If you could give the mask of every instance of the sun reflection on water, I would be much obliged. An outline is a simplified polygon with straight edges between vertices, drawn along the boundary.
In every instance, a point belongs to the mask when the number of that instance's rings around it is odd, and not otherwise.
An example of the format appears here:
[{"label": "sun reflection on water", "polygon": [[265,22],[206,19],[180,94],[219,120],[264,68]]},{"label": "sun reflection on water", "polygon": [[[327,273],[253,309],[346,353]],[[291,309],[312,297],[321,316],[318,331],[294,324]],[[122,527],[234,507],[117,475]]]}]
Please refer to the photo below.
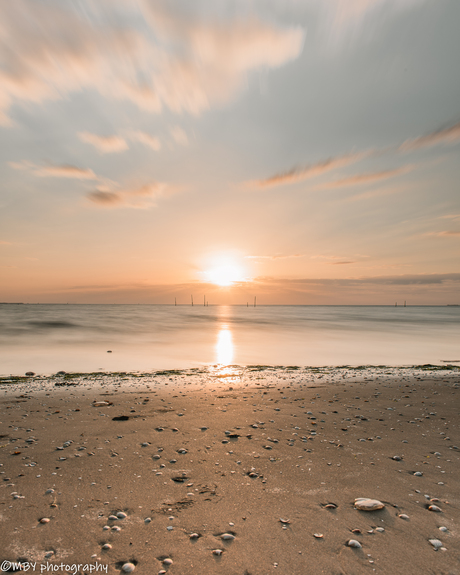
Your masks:
[{"label": "sun reflection on water", "polygon": [[231,331],[227,328],[229,327],[225,325],[219,330],[215,351],[216,349],[216,363],[227,366],[232,364],[234,355],[234,349],[232,335]]}]

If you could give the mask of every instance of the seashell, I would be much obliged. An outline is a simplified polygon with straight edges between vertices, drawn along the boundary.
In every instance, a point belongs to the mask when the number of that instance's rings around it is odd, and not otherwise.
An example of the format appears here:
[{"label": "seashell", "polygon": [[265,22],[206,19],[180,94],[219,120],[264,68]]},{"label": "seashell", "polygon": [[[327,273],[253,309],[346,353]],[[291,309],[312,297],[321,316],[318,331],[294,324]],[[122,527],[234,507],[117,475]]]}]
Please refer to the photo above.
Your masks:
[{"label": "seashell", "polygon": [[45,493],[46,494],[51,494],[55,492],[54,489],[50,488],[51,489],[47,489]]},{"label": "seashell", "polygon": [[396,461],[401,461],[403,458],[401,456],[395,455],[397,456],[393,456],[392,459]]},{"label": "seashell", "polygon": [[217,556],[221,556],[223,552],[224,551],[220,549],[216,549],[212,551],[213,554]]},{"label": "seashell", "polygon": [[419,471],[415,472],[414,473],[413,475],[415,476],[419,476],[417,477],[423,476],[423,473]]},{"label": "seashell", "polygon": [[355,540],[352,539],[347,542],[347,546],[354,548],[362,548],[362,545],[356,540]]},{"label": "seashell", "polygon": [[283,524],[289,524],[291,523],[289,519],[286,519],[280,518],[279,521],[280,522]]},{"label": "seashell", "polygon": [[168,565],[168,566],[173,564],[173,560],[169,558],[166,558],[162,561],[164,565]]},{"label": "seashell", "polygon": [[382,527],[377,527],[375,530],[377,532],[382,533],[386,530]]},{"label": "seashell", "polygon": [[434,505],[430,505],[428,508],[430,511],[435,512],[442,512],[441,508],[437,507],[439,506]]},{"label": "seashell", "polygon": [[225,541],[233,541],[235,538],[236,537],[232,534],[228,533],[225,533],[221,535],[221,539]]},{"label": "seashell", "polygon": [[197,539],[201,536],[197,533],[193,533],[189,535],[190,539]]},{"label": "seashell", "polygon": [[144,519],[144,523],[148,524],[149,523],[153,520],[149,517],[148,517]]},{"label": "seashell", "polygon": [[106,525],[101,529],[105,530],[109,530],[111,528],[107,525]]},{"label": "seashell", "polygon": [[440,549],[443,545],[441,541],[436,539],[429,539],[429,542],[434,548],[436,550]]},{"label": "seashell", "polygon": [[448,530],[448,528],[444,526],[440,526],[439,529],[439,530],[443,532],[447,532]]},{"label": "seashell", "polygon": [[148,442],[144,442],[140,445],[143,447],[149,447],[150,445],[150,443]]},{"label": "seashell", "polygon": [[383,503],[377,500],[365,498],[357,498],[354,503],[356,509],[368,511],[372,511],[381,509],[385,507]]},{"label": "seashell", "polygon": [[118,532],[122,530],[121,529],[119,526],[115,526],[111,527],[111,530],[114,531]]},{"label": "seashell", "polygon": [[132,563],[128,562],[122,566],[122,571],[125,573],[131,573],[134,571],[135,567],[136,566]]},{"label": "seashell", "polygon": [[182,449],[177,450],[177,453],[182,454],[186,454],[187,452],[188,451],[184,448],[180,448]]},{"label": "seashell", "polygon": [[314,537],[318,539],[321,538],[323,538],[323,534],[319,533],[317,533],[313,534]]},{"label": "seashell", "polygon": [[92,403],[93,407],[101,407],[110,405],[110,403],[106,401],[97,401]]},{"label": "seashell", "polygon": [[119,519],[123,519],[127,517],[127,514],[121,511],[117,513],[117,518]]},{"label": "seashell", "polygon": [[337,505],[333,503],[328,503],[324,505],[324,508],[327,509],[336,509],[337,507]]},{"label": "seashell", "polygon": [[104,550],[108,550],[112,549],[112,545],[108,543],[107,543],[102,546],[103,551]]},{"label": "seashell", "polygon": [[258,474],[254,472],[251,472],[247,475],[252,478],[257,478],[258,476]]},{"label": "seashell", "polygon": [[41,518],[39,522],[42,524],[46,524],[46,523],[50,522],[50,519],[45,517],[43,518]]},{"label": "seashell", "polygon": [[111,514],[111,515],[108,516],[108,520],[111,521],[117,520],[118,519],[116,515]]},{"label": "seashell", "polygon": [[406,514],[400,514],[397,516],[401,519],[405,520],[409,520],[409,516]]},{"label": "seashell", "polygon": [[357,529],[353,529],[351,532],[356,534],[360,534],[362,533],[360,529],[356,528]]}]

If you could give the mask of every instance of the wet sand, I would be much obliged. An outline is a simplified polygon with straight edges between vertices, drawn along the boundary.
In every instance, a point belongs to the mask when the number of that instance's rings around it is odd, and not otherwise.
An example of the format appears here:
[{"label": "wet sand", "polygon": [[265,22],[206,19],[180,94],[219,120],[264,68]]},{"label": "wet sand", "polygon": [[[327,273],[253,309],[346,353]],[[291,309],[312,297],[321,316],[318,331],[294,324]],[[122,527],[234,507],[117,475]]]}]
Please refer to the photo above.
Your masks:
[{"label": "wet sand", "polygon": [[[0,560],[36,562],[36,572],[55,564],[57,572],[81,563],[80,572],[89,572],[89,565],[103,564],[111,574],[119,572],[128,561],[135,566],[135,573],[214,574],[222,575],[407,573],[460,574],[460,497],[459,370],[374,368],[360,369],[233,369],[202,373],[64,375],[0,380]],[[358,511],[353,504],[358,497],[377,499],[385,505],[380,511]],[[359,549],[346,546],[350,539],[360,542]],[[442,547],[437,550],[429,540],[440,540]]]}]

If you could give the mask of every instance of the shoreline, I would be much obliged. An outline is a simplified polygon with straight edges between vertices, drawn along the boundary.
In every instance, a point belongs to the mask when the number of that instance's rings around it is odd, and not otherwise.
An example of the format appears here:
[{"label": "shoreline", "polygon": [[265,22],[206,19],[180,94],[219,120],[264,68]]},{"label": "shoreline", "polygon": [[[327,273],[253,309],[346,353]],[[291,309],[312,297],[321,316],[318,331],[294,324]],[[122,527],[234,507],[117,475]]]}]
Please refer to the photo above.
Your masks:
[{"label": "shoreline", "polygon": [[[458,425],[460,372],[457,366],[283,368],[218,366],[201,373],[191,369],[148,373],[76,374],[0,379],[0,489],[0,520],[1,560],[37,562],[37,571],[41,565],[103,564],[109,573],[120,573],[123,565],[130,561],[137,573],[252,575],[328,573],[332,574],[399,573],[460,573],[460,433]],[[355,498],[368,497],[382,501],[384,509],[359,512],[354,506]],[[347,547],[346,542],[356,539],[361,547]],[[442,547],[437,552],[430,540],[440,540]],[[429,510],[429,505],[441,508],[440,513]]]}]

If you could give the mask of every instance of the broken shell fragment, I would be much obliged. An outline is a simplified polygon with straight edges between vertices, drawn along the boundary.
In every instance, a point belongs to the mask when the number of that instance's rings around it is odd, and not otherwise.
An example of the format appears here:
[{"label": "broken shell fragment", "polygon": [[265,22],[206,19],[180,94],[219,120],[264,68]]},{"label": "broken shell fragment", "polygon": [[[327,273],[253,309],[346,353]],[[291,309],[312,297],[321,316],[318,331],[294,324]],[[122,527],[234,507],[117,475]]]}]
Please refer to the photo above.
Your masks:
[{"label": "broken shell fragment", "polygon": [[362,548],[362,545],[356,540],[355,540],[352,539],[347,542],[347,546],[354,548]]}]

